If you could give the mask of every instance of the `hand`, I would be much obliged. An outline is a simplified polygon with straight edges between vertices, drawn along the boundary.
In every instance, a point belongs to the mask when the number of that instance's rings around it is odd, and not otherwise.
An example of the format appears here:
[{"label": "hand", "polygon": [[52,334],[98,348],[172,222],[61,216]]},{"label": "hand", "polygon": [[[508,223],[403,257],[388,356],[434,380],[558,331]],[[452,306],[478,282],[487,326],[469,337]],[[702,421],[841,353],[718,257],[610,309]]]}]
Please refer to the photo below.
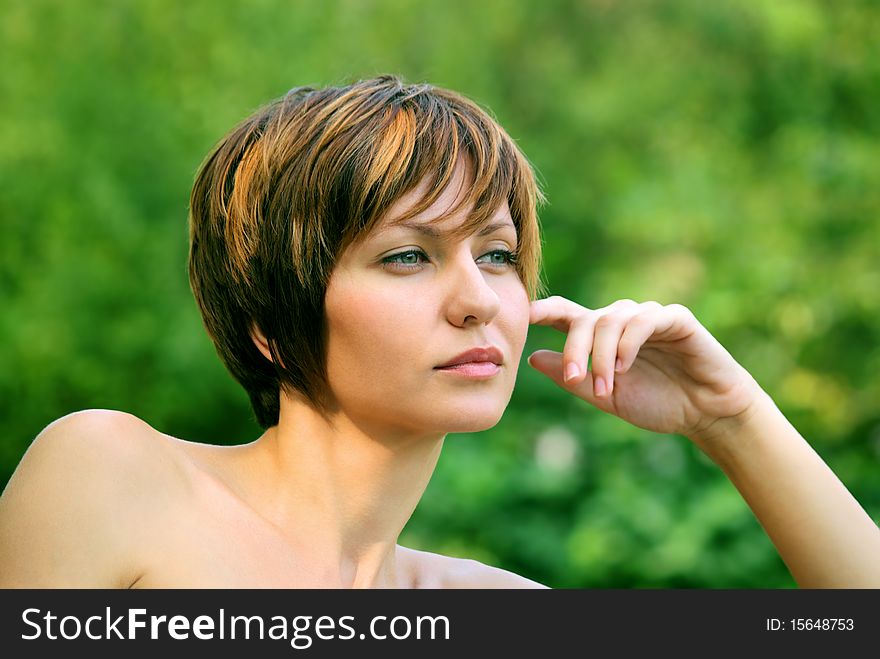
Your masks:
[{"label": "hand", "polygon": [[[540,349],[528,357],[529,364],[566,390],[602,410],[615,415],[639,427],[659,433],[680,434],[697,441],[707,440],[732,419],[747,417],[763,393],[756,381],[697,320],[689,309],[679,304],[662,305],[652,301],[639,304],[631,300],[619,300],[603,308],[591,310],[558,295],[531,302],[530,324],[548,325],[568,334],[563,353]],[[567,378],[562,375],[575,366],[578,373]],[[587,371],[588,358],[592,354],[591,372]]]}]

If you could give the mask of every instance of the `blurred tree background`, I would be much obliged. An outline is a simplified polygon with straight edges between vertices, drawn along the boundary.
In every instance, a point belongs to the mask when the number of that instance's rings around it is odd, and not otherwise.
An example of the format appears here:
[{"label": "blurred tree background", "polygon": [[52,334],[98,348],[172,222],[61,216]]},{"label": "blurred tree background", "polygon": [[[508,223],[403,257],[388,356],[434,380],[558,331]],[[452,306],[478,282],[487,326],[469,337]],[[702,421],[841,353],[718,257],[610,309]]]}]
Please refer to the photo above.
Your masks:
[{"label": "blurred tree background", "polygon": [[[259,433],[243,390],[226,374],[203,329],[186,278],[188,194],[196,168],[214,143],[245,115],[294,86],[337,84],[388,72],[458,90],[491,109],[536,165],[550,202],[542,211],[549,289],[595,309],[620,298],[684,303],[756,378],[874,518],[880,517],[880,78],[880,5],[869,0],[642,1],[580,0],[481,2],[136,1],[1,0],[0,5],[0,320],[0,483],[5,484],[33,437],[53,419],[81,408],[128,410],[169,435],[216,444],[252,441]],[[794,587],[793,581],[751,512],[724,475],[683,437],[648,434],[565,394],[523,362],[514,398],[500,425],[482,434],[450,436],[426,495],[400,540],[403,545],[482,560],[558,587]],[[548,328],[532,328],[525,355],[538,348],[561,349],[564,337]]]}]

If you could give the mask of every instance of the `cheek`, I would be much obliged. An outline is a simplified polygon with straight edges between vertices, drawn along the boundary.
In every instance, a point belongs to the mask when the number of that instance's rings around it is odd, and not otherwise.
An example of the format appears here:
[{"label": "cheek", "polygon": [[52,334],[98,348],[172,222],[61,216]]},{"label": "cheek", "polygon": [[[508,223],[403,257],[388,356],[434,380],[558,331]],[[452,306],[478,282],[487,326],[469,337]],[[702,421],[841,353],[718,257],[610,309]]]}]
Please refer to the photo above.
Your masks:
[{"label": "cheek", "polygon": [[507,311],[507,323],[512,334],[511,339],[516,341],[520,348],[524,346],[529,327],[530,303],[527,292],[522,285],[519,285],[510,292],[506,305]]},{"label": "cheek", "polygon": [[419,310],[419,301],[403,298],[398,294],[392,295],[360,287],[356,290],[335,295],[327,307],[329,334],[328,349],[332,359],[336,353],[339,357],[352,361],[349,367],[357,363],[371,362],[375,359],[387,360],[389,354],[412,352],[414,348],[411,337],[423,335],[419,320],[426,317],[424,310]]}]

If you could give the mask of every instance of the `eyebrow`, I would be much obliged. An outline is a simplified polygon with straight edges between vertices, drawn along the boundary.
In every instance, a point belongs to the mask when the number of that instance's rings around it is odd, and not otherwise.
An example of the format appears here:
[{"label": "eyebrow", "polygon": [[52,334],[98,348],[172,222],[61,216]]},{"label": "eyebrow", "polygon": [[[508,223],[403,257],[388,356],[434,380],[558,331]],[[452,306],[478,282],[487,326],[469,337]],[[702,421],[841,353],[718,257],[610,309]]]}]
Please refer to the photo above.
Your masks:
[{"label": "eyebrow", "polygon": [[[411,229],[433,238],[439,238],[445,234],[429,224],[409,221],[406,221],[384,227],[379,233],[384,233],[394,228],[401,227]],[[480,237],[485,236],[504,228],[513,228],[515,231],[515,226],[512,222],[506,221],[489,223],[485,225],[475,234]]]}]

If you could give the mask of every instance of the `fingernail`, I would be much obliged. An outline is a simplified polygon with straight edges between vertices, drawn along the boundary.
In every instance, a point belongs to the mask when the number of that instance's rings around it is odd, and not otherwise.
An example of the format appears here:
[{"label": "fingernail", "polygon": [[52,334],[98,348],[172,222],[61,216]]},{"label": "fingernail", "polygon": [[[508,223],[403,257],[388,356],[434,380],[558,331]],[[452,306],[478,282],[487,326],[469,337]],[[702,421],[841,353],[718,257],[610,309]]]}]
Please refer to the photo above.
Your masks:
[{"label": "fingernail", "polygon": [[623,367],[622,360],[619,358],[617,358],[616,363],[615,369],[618,373],[619,372],[621,371]]},{"label": "fingernail", "polygon": [[566,368],[565,377],[565,381],[567,382],[575,378],[579,375],[579,366],[575,363],[569,363]]},{"label": "fingernail", "polygon": [[594,389],[595,395],[600,396],[604,396],[606,392],[606,385],[604,379],[601,377],[596,377],[594,381]]}]

